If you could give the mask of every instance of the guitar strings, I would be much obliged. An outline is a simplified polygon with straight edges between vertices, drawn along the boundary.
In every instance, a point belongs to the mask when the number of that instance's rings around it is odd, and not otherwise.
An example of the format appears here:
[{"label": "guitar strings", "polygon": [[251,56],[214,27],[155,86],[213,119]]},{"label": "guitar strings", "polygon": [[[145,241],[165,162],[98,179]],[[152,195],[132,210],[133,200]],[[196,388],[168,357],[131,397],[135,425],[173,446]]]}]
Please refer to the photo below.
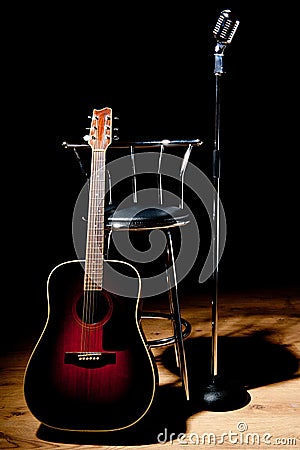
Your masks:
[{"label": "guitar strings", "polygon": [[96,303],[99,299],[99,293],[102,289],[103,263],[104,239],[104,207],[105,185],[105,179],[103,175],[105,168],[105,151],[92,151],[92,156],[91,173],[92,181],[90,185],[89,204],[88,223],[86,249],[85,271],[84,280],[84,292],[82,318],[83,323],[82,327],[81,350],[87,352],[92,344],[91,339],[92,324],[96,321],[96,315],[97,305]]}]

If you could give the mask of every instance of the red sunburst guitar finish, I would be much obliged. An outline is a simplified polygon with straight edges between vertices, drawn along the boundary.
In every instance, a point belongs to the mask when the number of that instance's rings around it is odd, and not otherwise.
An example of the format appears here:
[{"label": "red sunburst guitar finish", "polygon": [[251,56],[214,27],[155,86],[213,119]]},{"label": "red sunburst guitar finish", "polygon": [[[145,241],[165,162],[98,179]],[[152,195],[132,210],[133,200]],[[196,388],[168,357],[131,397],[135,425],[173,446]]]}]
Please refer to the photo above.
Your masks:
[{"label": "red sunburst guitar finish", "polygon": [[[42,423],[56,429],[75,431],[113,431],[130,427],[142,419],[151,407],[158,382],[157,369],[153,356],[147,345],[140,322],[141,298],[141,279],[136,269],[126,262],[104,259],[104,207],[105,185],[105,153],[111,141],[111,108],[106,108],[99,110],[94,109],[90,134],[90,143],[92,150],[87,240],[85,260],[67,261],[54,268],[50,274],[47,282],[48,316],[44,329],[29,359],[24,376],[24,389],[25,399],[32,414]],[[110,279],[111,272],[122,274],[116,279],[130,281],[130,292],[136,291],[135,298],[114,294],[113,284],[116,278]]]}]

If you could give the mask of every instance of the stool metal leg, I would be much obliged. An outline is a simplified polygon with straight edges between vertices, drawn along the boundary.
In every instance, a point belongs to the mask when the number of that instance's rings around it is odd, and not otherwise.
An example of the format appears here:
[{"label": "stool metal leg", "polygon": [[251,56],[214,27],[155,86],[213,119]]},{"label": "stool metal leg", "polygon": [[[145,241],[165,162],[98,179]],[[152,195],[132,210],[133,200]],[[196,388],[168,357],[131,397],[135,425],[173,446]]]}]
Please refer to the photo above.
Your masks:
[{"label": "stool metal leg", "polygon": [[106,243],[105,256],[106,259],[109,259],[110,246],[112,233],[112,230],[108,230],[110,231],[106,232]]},{"label": "stool metal leg", "polygon": [[170,309],[173,317],[174,334],[176,338],[175,343],[176,358],[178,359],[179,366],[181,377],[187,400],[189,400],[189,392],[188,379],[186,359],[183,334],[182,329],[182,323],[178,295],[177,284],[177,280],[174,256],[173,246],[171,234],[169,229],[166,234],[167,234],[167,249],[168,267],[172,266],[172,272],[170,272],[173,277],[173,287],[170,287],[169,292]]}]

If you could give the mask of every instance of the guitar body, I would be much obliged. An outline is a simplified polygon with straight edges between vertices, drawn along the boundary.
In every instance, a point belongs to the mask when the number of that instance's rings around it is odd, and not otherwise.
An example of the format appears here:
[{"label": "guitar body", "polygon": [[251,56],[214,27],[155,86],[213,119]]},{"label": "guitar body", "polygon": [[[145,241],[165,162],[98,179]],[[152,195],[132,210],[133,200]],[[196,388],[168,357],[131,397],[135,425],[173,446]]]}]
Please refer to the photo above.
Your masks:
[{"label": "guitar body", "polygon": [[104,261],[104,287],[107,264],[119,272],[125,272],[136,281],[137,298],[123,297],[104,290],[92,292],[88,305],[84,299],[84,261],[69,261],[59,265],[50,273],[47,286],[48,308],[48,317],[43,331],[32,353],[27,365],[24,378],[24,392],[27,405],[34,416],[45,425],[58,429],[74,431],[112,431],[126,428],[138,422],[149,410],[153,401],[158,380],[157,369],[152,354],[147,346],[140,323],[140,278],[134,267],[127,263],[119,261]]}]

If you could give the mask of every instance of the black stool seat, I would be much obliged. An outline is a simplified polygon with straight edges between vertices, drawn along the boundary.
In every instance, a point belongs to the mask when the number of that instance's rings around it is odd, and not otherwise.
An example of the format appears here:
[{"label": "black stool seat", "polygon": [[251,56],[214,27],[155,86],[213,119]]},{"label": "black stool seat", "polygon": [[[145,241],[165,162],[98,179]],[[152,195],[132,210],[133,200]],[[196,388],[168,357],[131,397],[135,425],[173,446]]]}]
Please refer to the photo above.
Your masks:
[{"label": "black stool seat", "polygon": [[188,213],[182,208],[175,206],[167,206],[163,205],[147,207],[144,207],[138,204],[133,205],[125,208],[116,208],[112,205],[108,205],[106,209],[106,216],[105,220],[107,228],[114,229],[155,229],[167,227],[181,226],[186,224],[189,222]]}]

